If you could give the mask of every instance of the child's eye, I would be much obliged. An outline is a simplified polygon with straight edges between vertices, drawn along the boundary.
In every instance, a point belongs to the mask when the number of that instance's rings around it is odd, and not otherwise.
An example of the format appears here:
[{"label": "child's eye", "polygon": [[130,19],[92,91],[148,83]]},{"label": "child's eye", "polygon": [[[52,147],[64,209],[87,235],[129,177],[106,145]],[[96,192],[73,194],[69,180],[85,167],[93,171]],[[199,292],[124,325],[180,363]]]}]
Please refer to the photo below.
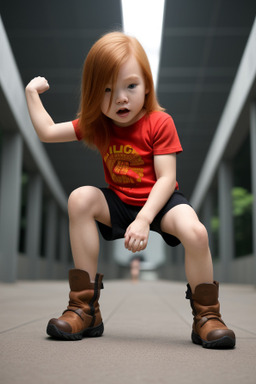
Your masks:
[{"label": "child's eye", "polygon": [[111,92],[111,90],[108,86],[105,90],[106,94],[108,92]]},{"label": "child's eye", "polygon": [[136,88],[137,84],[131,83],[133,84],[129,84],[128,88],[131,89],[132,89]]}]

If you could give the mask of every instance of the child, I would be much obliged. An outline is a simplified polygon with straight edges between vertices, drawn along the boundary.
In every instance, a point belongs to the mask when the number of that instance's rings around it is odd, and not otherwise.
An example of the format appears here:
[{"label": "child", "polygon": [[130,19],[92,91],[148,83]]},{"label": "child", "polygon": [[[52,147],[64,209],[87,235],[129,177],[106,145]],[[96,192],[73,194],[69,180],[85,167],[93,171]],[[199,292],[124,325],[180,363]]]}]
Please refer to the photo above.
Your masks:
[{"label": "child", "polygon": [[213,280],[213,270],[206,229],[200,222],[195,212],[179,190],[176,178],[176,156],[182,149],[172,118],[159,106],[155,94],[150,66],[144,50],[137,40],[120,32],[112,32],[104,36],[93,45],[85,61],[82,81],[81,102],[78,119],[66,123],[55,124],[41,103],[39,95],[50,88],[46,79],[41,77],[34,78],[26,87],[26,96],[31,119],[39,138],[44,142],[62,142],[82,140],[99,151],[102,157],[106,181],[110,187],[101,189],[90,186],[84,186],[73,191],[69,197],[68,208],[70,223],[70,239],[75,268],[69,272],[70,292],[69,305],[60,318],[50,320],[47,327],[47,333],[54,338],[69,340],[78,340],[85,336],[101,336],[104,329],[98,302],[99,298],[103,275],[97,273],[97,262],[99,250],[98,226],[103,237],[107,240],[124,238],[124,247],[133,252],[140,252],[146,248],[150,229],[157,231],[170,246],[176,246],[181,242],[185,249],[185,268],[188,281],[186,298],[190,299],[194,317],[192,336],[192,342],[210,348],[232,348],[235,344],[235,333],[226,327],[219,312],[218,283]]},{"label": "child", "polygon": [[132,281],[133,282],[135,283],[139,281],[140,276],[141,262],[145,261],[144,260],[144,257],[141,255],[136,255],[132,257],[130,261],[130,273]]}]

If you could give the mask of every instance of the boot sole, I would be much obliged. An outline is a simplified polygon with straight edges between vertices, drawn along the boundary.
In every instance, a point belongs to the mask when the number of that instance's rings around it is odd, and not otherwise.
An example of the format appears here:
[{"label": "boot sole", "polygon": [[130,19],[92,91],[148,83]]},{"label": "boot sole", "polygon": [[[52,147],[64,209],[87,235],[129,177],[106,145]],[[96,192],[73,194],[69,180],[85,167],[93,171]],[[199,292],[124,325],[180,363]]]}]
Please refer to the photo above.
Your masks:
[{"label": "boot sole", "polygon": [[73,341],[80,340],[84,337],[101,337],[104,331],[104,326],[102,322],[101,324],[96,327],[94,327],[88,328],[80,332],[72,334],[67,333],[62,331],[52,324],[48,324],[47,329],[46,331],[48,335],[55,339],[62,340]]},{"label": "boot sole", "polygon": [[235,339],[225,336],[219,339],[211,341],[207,341],[200,338],[200,336],[193,332],[192,333],[191,338],[193,343],[198,345],[202,345],[203,348],[214,349],[231,349],[235,347]]}]

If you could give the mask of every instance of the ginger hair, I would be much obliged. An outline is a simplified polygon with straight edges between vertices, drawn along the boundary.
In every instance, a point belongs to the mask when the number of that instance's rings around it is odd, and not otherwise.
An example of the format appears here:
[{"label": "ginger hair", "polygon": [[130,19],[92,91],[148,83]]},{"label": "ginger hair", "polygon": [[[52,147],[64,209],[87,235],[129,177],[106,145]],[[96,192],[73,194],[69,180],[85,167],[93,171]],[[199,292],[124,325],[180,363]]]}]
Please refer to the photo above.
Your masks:
[{"label": "ginger hair", "polygon": [[[158,103],[154,88],[153,79],[149,62],[146,54],[143,48],[136,38],[127,35],[121,32],[111,32],[100,38],[91,48],[85,60],[83,70],[81,92],[80,109],[78,113],[79,121],[79,125],[82,137],[88,146],[101,149],[106,147],[109,135],[108,130],[110,120],[101,111],[101,105],[104,95],[106,84],[112,81],[112,89],[114,90],[116,81],[120,67],[126,62],[130,55],[134,55],[140,65],[148,92],[145,96],[145,102],[144,107],[147,113],[157,110],[163,110]],[[112,96],[110,102],[112,102]]]}]

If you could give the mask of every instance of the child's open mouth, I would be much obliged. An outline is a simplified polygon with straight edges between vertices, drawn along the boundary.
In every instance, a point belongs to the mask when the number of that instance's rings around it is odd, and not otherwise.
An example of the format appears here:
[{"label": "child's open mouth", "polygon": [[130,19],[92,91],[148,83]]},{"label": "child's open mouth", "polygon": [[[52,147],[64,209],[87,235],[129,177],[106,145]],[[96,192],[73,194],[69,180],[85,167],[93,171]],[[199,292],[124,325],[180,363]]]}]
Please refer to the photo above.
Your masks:
[{"label": "child's open mouth", "polygon": [[128,115],[130,111],[130,110],[126,108],[121,108],[123,109],[119,109],[117,112],[118,115],[124,117]]}]

